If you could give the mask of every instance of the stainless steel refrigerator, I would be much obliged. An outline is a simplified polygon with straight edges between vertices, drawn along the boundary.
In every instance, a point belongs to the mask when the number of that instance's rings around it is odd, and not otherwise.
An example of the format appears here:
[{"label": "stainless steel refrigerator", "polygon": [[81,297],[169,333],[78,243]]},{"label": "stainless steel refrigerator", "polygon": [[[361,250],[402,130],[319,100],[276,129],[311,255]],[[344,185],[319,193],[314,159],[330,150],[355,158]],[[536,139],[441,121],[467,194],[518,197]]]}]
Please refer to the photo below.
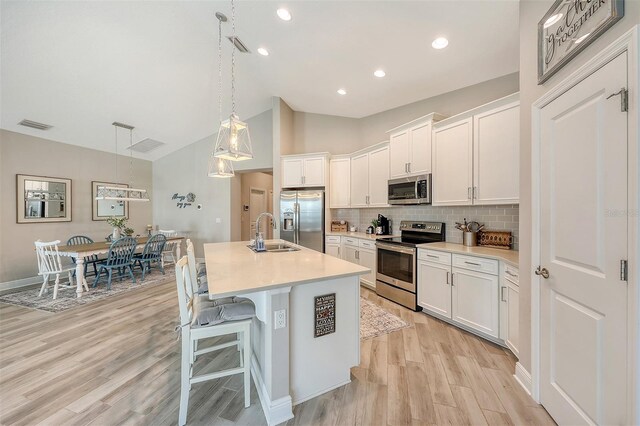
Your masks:
[{"label": "stainless steel refrigerator", "polygon": [[325,193],[324,190],[285,190],[281,192],[280,209],[280,235],[281,239],[312,249],[322,252],[324,252]]}]

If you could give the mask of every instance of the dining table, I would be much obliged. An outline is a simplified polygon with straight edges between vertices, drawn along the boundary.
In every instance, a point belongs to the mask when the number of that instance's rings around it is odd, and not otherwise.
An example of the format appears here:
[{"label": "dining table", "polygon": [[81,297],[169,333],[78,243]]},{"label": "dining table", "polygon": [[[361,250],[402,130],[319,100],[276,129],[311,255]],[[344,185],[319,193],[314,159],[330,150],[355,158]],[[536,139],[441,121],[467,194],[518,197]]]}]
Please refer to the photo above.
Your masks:
[{"label": "dining table", "polygon": [[[112,242],[103,241],[101,242],[95,242],[87,244],[67,245],[58,246],[58,251],[60,256],[75,258],[76,270],[76,293],[78,298],[82,296],[84,286],[88,287],[86,279],[84,274],[85,270],[84,258],[94,255],[104,254],[108,253]],[[177,242],[176,247],[176,259],[180,259],[181,247],[181,242],[186,238],[183,236],[166,237],[167,242]],[[136,250],[143,248],[147,242],[152,237],[135,237],[136,243]]]}]

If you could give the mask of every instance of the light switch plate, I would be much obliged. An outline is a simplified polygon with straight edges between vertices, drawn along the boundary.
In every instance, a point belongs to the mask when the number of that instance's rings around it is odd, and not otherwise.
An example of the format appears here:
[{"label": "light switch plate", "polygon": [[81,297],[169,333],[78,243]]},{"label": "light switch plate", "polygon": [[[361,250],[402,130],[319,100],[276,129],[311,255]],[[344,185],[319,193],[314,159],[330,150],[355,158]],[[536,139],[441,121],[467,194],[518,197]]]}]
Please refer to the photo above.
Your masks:
[{"label": "light switch plate", "polygon": [[216,218],[215,221],[217,223],[221,223],[222,222],[221,218]]},{"label": "light switch plate", "polygon": [[274,312],[274,329],[278,329],[285,328],[286,326],[286,311],[287,310],[283,309]]}]

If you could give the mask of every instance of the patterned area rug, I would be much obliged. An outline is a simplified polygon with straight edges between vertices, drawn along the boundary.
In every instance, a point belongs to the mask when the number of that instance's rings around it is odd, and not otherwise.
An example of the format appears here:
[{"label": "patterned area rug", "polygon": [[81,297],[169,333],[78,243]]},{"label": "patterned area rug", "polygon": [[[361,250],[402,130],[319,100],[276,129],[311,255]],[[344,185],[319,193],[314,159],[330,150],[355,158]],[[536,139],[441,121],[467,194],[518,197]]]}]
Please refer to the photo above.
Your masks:
[{"label": "patterned area rug", "polygon": [[390,333],[410,326],[410,324],[388,311],[361,297],[360,300],[360,339],[367,339]]},{"label": "patterned area rug", "polygon": [[135,270],[136,284],[129,279],[124,279],[120,282],[117,278],[113,278],[111,290],[107,290],[106,281],[104,274],[96,288],[91,288],[95,277],[87,277],[87,283],[89,287],[89,293],[84,292],[81,298],[76,298],[75,281],[72,289],[60,285],[57,298],[53,301],[53,284],[50,279],[48,293],[44,293],[42,297],[38,297],[40,286],[0,296],[0,302],[29,307],[50,312],[60,312],[80,306],[88,304],[127,292],[169,282],[175,282],[174,266],[166,266],[164,276],[159,270],[153,269],[142,282],[139,268]]}]

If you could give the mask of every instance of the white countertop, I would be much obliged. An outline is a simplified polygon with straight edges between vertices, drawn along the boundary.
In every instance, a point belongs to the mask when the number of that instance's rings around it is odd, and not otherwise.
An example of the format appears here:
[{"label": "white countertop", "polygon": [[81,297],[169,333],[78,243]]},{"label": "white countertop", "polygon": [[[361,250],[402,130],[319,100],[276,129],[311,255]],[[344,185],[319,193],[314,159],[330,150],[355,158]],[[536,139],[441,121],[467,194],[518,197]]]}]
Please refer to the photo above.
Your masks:
[{"label": "white countertop", "polygon": [[[219,297],[266,290],[343,277],[360,275],[368,273],[369,269],[301,246],[299,251],[287,252],[266,252],[256,253],[247,247],[249,242],[204,243],[204,250],[210,296]],[[265,242],[278,242],[281,240],[269,240]]]},{"label": "white countertop", "polygon": [[396,236],[398,235],[381,235],[369,234],[362,232],[335,232],[327,231],[324,235],[331,236],[343,236],[356,238],[361,239],[376,240],[382,238],[387,238]]},{"label": "white countertop", "polygon": [[515,266],[519,265],[519,251],[482,247],[483,246],[468,247],[458,243],[437,242],[417,245],[418,249],[429,249],[445,251],[455,253],[491,258],[507,262]]}]

